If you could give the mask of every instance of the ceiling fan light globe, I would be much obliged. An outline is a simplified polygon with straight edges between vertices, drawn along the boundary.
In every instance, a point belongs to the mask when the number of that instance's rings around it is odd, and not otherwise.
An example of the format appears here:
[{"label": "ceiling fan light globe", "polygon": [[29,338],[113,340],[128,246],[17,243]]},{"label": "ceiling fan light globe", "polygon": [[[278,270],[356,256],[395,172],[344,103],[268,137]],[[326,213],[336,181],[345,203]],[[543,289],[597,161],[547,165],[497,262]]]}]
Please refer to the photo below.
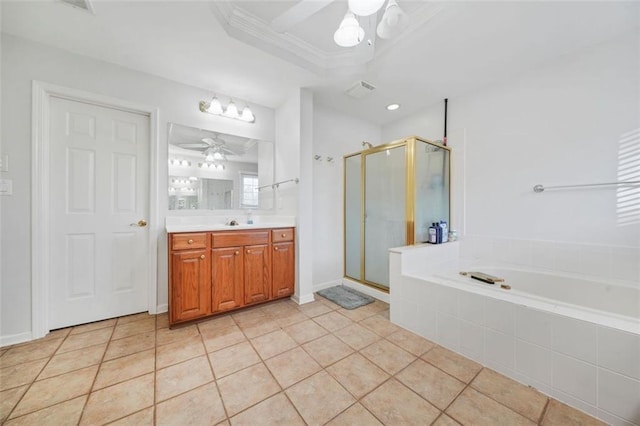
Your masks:
[{"label": "ceiling fan light globe", "polygon": [[368,16],[373,14],[377,12],[383,5],[385,0],[348,0],[348,4],[350,11],[357,15],[362,16]]},{"label": "ceiling fan light globe", "polygon": [[389,2],[381,20],[377,27],[376,34],[383,39],[389,39],[394,37],[404,30],[408,22],[408,18],[405,12],[400,8],[395,0],[389,0]]},{"label": "ceiling fan light globe", "polygon": [[334,40],[338,46],[345,47],[353,47],[360,43],[364,37],[364,29],[359,24],[353,13],[347,12],[339,27],[334,34]]}]

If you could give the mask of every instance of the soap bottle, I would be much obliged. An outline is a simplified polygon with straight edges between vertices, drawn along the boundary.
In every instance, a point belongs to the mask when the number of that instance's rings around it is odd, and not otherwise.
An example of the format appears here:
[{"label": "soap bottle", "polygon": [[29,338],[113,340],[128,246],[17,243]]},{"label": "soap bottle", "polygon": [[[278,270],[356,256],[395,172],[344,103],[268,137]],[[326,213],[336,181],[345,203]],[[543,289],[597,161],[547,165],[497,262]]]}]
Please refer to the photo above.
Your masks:
[{"label": "soap bottle", "polygon": [[448,242],[448,226],[446,221],[440,221],[440,226],[442,229],[442,241],[443,243]]},{"label": "soap bottle", "polygon": [[253,225],[252,213],[253,212],[249,211],[247,213],[247,224],[251,225],[252,223]]},{"label": "soap bottle", "polygon": [[434,223],[434,224],[436,231],[436,244],[438,244],[442,243],[442,229],[439,222]]},{"label": "soap bottle", "polygon": [[428,228],[428,242],[434,244],[438,243],[437,242],[437,230],[435,225],[437,224],[433,223],[432,222],[432,226]]}]

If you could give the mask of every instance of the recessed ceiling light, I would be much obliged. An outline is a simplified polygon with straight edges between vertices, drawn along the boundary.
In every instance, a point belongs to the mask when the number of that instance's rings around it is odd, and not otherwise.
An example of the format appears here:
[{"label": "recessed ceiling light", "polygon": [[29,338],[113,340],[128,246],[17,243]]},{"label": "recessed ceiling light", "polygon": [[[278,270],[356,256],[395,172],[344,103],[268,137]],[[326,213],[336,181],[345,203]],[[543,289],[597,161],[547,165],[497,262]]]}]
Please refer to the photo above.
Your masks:
[{"label": "recessed ceiling light", "polygon": [[395,103],[385,106],[387,110],[392,111],[397,110],[400,106],[399,104]]}]

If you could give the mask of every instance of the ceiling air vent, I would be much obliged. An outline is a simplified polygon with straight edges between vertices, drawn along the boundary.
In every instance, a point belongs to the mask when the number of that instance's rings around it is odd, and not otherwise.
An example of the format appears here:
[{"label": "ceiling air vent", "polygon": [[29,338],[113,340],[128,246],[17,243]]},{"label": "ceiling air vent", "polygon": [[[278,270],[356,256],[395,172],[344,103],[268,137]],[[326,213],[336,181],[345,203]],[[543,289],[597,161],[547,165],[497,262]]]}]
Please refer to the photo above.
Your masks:
[{"label": "ceiling air vent", "polygon": [[59,0],[62,2],[72,6],[75,8],[83,10],[92,14],[94,14],[93,9],[91,5],[89,0]]},{"label": "ceiling air vent", "polygon": [[372,92],[377,88],[370,83],[360,80],[355,83],[349,88],[344,93],[354,98],[359,99],[363,98]]}]

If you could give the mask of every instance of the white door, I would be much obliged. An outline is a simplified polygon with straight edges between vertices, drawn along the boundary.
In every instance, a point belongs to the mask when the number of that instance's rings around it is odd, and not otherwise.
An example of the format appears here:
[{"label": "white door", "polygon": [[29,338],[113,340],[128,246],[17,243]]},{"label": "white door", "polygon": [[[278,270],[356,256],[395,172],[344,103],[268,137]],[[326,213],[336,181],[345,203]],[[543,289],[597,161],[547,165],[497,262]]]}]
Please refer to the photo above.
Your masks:
[{"label": "white door", "polygon": [[148,265],[148,228],[144,223],[148,219],[149,169],[149,116],[75,101],[51,97],[49,130],[50,142],[49,222],[50,283],[49,328],[53,329],[100,320],[117,316],[147,311]]}]

